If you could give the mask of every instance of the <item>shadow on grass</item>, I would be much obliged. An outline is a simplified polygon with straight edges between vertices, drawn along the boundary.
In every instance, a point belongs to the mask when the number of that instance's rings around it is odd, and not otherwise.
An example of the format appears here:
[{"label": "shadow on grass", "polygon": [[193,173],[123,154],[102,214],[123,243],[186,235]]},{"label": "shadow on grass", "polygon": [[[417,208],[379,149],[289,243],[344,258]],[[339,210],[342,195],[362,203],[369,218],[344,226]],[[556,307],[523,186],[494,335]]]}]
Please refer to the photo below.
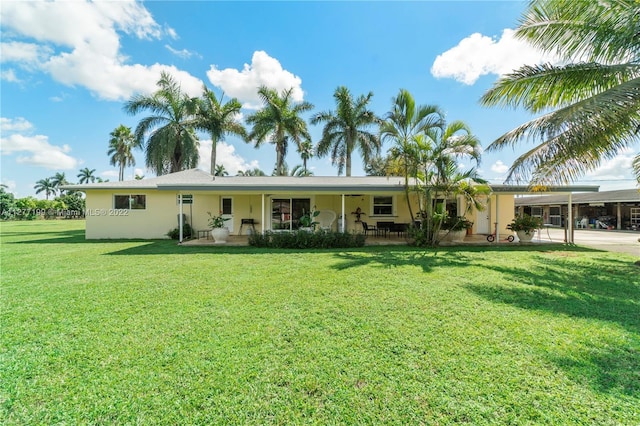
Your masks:
[{"label": "shadow on grass", "polygon": [[631,339],[622,344],[618,341],[604,342],[595,348],[585,335],[584,346],[590,348],[580,353],[572,353],[564,357],[549,355],[550,360],[564,370],[578,382],[589,382],[595,390],[602,392],[615,391],[638,397],[640,390],[640,277],[636,267],[630,263],[609,258],[590,263],[566,261],[568,253],[546,251],[532,254],[535,268],[486,266],[502,275],[509,285],[465,285],[469,290],[489,301],[516,306],[523,309],[541,311],[573,317],[614,323],[633,334]]},{"label": "shadow on grass", "polygon": [[509,252],[517,251],[536,252],[600,252],[591,248],[572,246],[555,245],[517,246],[505,246],[501,247],[489,246],[453,246],[430,249],[402,246],[372,246],[367,248],[359,253],[355,251],[340,252],[335,254],[342,262],[333,268],[340,270],[372,264],[376,264],[386,267],[394,267],[407,265],[420,267],[426,272],[438,266],[451,267],[467,267],[473,265],[477,260],[476,253]]}]

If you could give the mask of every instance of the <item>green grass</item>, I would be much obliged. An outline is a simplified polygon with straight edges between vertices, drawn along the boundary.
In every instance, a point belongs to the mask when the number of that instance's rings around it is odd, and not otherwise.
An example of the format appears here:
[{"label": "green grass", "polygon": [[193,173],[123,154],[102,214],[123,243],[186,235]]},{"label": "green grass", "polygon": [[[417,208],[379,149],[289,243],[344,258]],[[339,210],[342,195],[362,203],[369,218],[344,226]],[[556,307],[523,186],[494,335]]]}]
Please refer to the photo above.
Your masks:
[{"label": "green grass", "polygon": [[640,270],[631,256],[563,246],[446,248],[435,251],[401,247],[368,247],[360,249],[299,252],[238,247],[178,247],[174,241],[84,241],[84,222],[41,221],[1,223],[1,265],[0,423],[6,424],[605,424],[640,424]]}]

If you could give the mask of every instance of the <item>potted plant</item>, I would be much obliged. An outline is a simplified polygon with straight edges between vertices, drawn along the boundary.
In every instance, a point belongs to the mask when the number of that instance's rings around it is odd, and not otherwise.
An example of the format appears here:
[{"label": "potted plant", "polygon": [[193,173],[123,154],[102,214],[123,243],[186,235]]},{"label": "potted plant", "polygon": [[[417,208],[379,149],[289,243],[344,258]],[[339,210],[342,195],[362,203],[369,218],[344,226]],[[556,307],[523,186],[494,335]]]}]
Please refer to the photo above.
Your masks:
[{"label": "potted plant", "polygon": [[447,231],[447,239],[453,242],[463,242],[464,238],[467,233],[467,229],[470,229],[473,225],[473,223],[463,216],[457,216],[455,217],[447,217],[445,221],[443,222],[442,227],[443,230]]},{"label": "potted plant", "polygon": [[229,236],[229,229],[223,225],[225,221],[230,219],[222,217],[222,212],[216,216],[211,214],[211,212],[207,212],[209,216],[208,224],[211,229],[211,234],[216,244],[222,244],[226,243]]},{"label": "potted plant", "polygon": [[300,226],[300,230],[311,232],[316,229],[315,227],[319,222],[314,221],[314,218],[318,216],[321,213],[313,208],[309,213],[303,213],[299,220]]},{"label": "potted plant", "polygon": [[542,219],[538,217],[534,217],[524,214],[513,219],[511,223],[507,225],[507,229],[514,231],[517,235],[521,243],[525,243],[530,242],[533,238],[535,230],[542,228],[543,224]]}]

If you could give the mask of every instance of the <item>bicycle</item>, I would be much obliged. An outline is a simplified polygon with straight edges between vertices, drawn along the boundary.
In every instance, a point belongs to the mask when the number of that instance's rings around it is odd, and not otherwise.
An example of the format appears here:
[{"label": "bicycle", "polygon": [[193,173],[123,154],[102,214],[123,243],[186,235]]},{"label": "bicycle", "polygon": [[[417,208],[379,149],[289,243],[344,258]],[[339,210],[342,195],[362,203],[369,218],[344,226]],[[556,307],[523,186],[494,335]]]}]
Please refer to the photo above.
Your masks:
[{"label": "bicycle", "polygon": [[[498,235],[497,228],[498,223],[496,222],[494,223],[495,229],[494,233],[488,235],[487,237],[487,241],[490,242],[494,242],[496,238],[496,235]],[[504,241],[513,242],[515,238],[513,235],[508,235]]]}]

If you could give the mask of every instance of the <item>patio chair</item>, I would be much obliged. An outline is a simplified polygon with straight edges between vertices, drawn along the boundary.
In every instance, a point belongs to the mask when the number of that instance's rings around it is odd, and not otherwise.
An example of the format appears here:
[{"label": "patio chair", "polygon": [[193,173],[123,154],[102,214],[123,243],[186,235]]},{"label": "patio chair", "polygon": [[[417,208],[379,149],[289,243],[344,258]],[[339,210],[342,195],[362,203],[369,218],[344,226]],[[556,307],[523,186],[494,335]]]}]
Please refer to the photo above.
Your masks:
[{"label": "patio chair", "polygon": [[320,229],[328,231],[332,231],[334,221],[336,220],[337,215],[334,211],[330,210],[320,210],[319,214],[315,219],[319,224]]},{"label": "patio chair", "polygon": [[366,237],[369,233],[370,232],[376,235],[377,237],[379,234],[379,229],[376,227],[368,226],[367,222],[363,221],[361,222],[364,232],[364,233]]}]

